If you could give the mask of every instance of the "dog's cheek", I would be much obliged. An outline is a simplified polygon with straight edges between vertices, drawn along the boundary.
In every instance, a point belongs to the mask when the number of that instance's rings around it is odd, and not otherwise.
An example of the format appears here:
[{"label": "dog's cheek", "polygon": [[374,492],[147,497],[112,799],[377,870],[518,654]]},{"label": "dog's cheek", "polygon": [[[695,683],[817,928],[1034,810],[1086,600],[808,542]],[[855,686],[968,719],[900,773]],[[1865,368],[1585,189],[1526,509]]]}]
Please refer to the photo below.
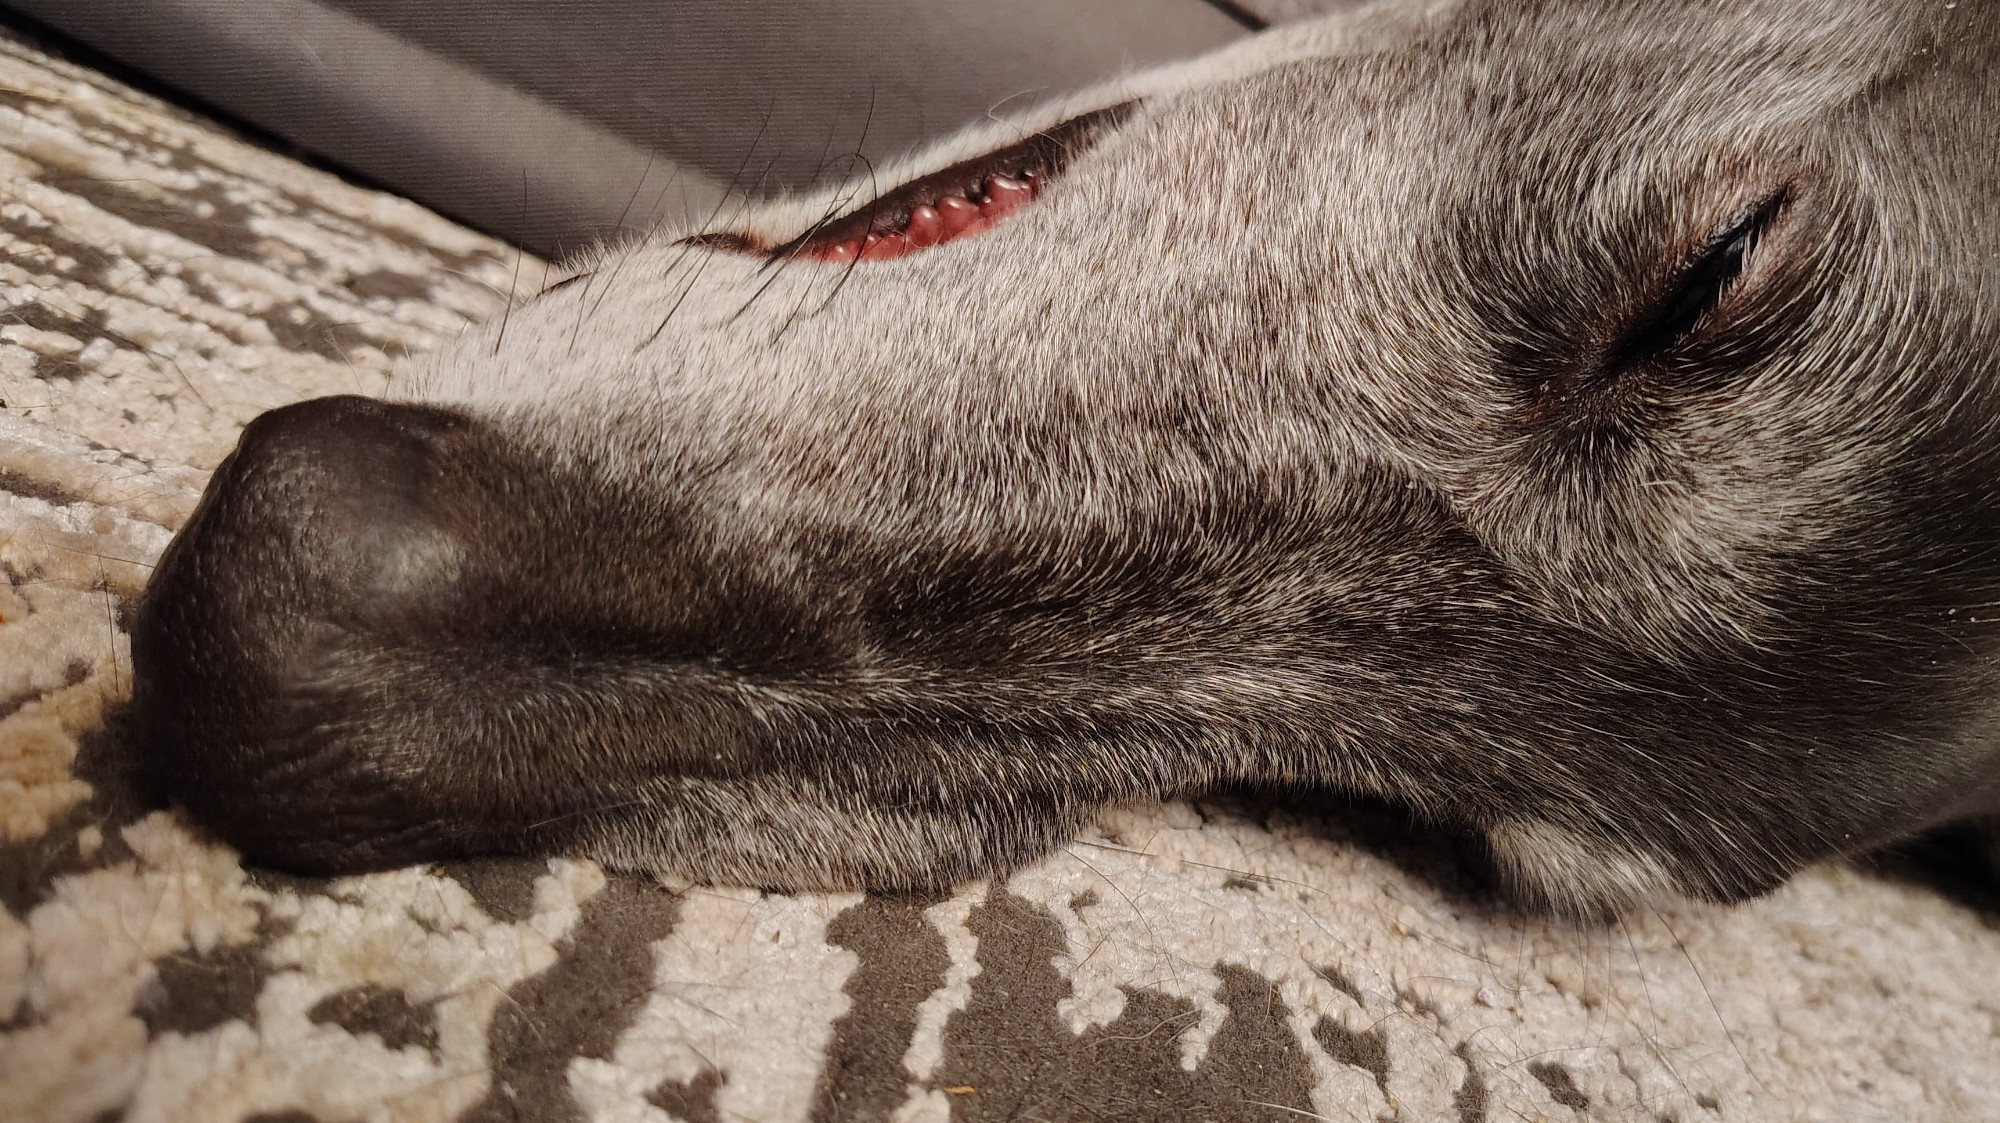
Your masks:
[{"label": "dog's cheek", "polygon": [[1543,821],[1523,819],[1499,824],[1486,831],[1486,841],[1494,871],[1506,891],[1519,902],[1552,913],[1585,920],[1614,915],[1647,898],[1673,890],[1678,882],[1659,859],[1598,840],[1588,840],[1565,828]]},{"label": "dog's cheek", "polygon": [[1092,807],[1087,801],[1017,795],[1003,799],[971,790],[943,800],[901,800],[890,806],[870,795],[870,789],[895,786],[889,776],[874,784],[824,785],[798,775],[760,775],[721,781],[662,776],[627,804],[579,816],[566,849],[616,868],[647,872],[673,883],[740,884],[784,892],[837,890],[924,891],[943,889],[977,878],[1002,876],[1057,849],[1078,832]]},{"label": "dog's cheek", "polygon": [[1753,869],[1742,864],[1740,855],[1727,858],[1691,852],[1670,855],[1637,850],[1605,838],[1589,836],[1544,820],[1516,819],[1489,828],[1485,834],[1487,856],[1502,887],[1516,902],[1538,910],[1580,921],[1598,921],[1621,915],[1640,903],[1677,894],[1724,902],[1740,901],[1771,891],[1793,872],[1792,868]]}]

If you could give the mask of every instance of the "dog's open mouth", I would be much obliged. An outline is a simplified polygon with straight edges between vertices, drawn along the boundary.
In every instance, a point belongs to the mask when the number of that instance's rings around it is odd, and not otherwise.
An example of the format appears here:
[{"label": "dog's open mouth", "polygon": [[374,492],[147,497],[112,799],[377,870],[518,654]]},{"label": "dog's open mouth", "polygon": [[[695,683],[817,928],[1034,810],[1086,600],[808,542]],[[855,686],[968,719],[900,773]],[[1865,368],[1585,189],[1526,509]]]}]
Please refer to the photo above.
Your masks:
[{"label": "dog's open mouth", "polygon": [[818,224],[790,242],[772,248],[741,234],[702,235],[690,241],[716,248],[788,258],[799,257],[836,263],[891,259],[980,233],[1032,203],[1075,157],[1122,121],[1137,103],[1127,102],[1075,117],[1002,148],[921,177],[879,195],[851,210]]}]

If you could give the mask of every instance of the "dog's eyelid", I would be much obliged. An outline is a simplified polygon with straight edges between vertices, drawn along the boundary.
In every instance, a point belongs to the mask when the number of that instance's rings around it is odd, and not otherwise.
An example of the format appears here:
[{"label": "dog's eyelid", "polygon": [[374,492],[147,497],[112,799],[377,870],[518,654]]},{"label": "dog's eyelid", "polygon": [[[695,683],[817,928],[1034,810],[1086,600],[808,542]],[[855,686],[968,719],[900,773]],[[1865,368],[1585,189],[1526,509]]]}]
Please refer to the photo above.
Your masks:
[{"label": "dog's eyelid", "polygon": [[1754,203],[1742,209],[1706,241],[1683,276],[1715,256],[1735,251],[1735,247],[1742,246],[1740,256],[1747,258],[1749,250],[1761,241],[1790,203],[1792,194],[1791,187],[1784,187],[1767,194]]},{"label": "dog's eyelid", "polygon": [[1650,307],[1609,353],[1609,365],[1615,369],[1642,363],[1665,354],[1697,332],[1752,269],[1754,255],[1790,202],[1791,188],[1785,187],[1770,193],[1740,212],[1708,238],[1676,273],[1663,298]]}]

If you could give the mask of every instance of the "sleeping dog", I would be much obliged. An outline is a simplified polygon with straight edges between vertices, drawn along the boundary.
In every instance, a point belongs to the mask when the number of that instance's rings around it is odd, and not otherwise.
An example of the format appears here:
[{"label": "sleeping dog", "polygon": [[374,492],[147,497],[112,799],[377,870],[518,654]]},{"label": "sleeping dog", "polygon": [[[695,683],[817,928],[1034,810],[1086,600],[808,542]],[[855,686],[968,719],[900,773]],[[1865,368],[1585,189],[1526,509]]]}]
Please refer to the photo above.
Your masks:
[{"label": "sleeping dog", "polygon": [[311,872],[353,871],[477,852],[573,853],[684,878],[780,888],[934,886],[1000,872],[1059,846],[1101,805],[1248,784],[1362,793],[1480,836],[1524,901],[1585,912],[1665,889],[1726,901],[1767,890],[1807,863],[2000,810],[2000,5],[1990,0],[1469,0],[1385,5],[1285,31],[975,129],[858,183],[598,253],[568,278],[403,374],[386,400],[328,397],[255,420],[157,569],[134,628],[135,718],[150,763],[177,800],[254,860]]}]

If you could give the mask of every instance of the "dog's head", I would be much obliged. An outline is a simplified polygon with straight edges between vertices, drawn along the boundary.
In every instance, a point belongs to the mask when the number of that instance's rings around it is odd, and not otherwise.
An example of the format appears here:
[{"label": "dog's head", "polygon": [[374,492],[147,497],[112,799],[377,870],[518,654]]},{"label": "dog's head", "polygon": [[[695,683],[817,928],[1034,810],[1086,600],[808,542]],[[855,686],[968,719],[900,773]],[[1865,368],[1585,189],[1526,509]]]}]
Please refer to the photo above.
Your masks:
[{"label": "dog's head", "polygon": [[574,849],[694,875],[775,885],[928,883],[997,869],[1049,846],[1097,803],[1241,780],[1330,784],[1388,796],[1485,833],[1526,890],[1562,901],[1669,886],[1720,897],[1762,890],[1804,862],[1994,806],[2000,479],[2000,12],[1992,2],[1492,2],[1378,7],[1094,92],[1016,124],[987,126],[850,187],[599,254],[573,276],[411,372],[391,404],[329,398],[258,420],[159,569],[134,637],[139,724],[177,796],[255,856],[314,869],[356,868],[477,849]]}]

